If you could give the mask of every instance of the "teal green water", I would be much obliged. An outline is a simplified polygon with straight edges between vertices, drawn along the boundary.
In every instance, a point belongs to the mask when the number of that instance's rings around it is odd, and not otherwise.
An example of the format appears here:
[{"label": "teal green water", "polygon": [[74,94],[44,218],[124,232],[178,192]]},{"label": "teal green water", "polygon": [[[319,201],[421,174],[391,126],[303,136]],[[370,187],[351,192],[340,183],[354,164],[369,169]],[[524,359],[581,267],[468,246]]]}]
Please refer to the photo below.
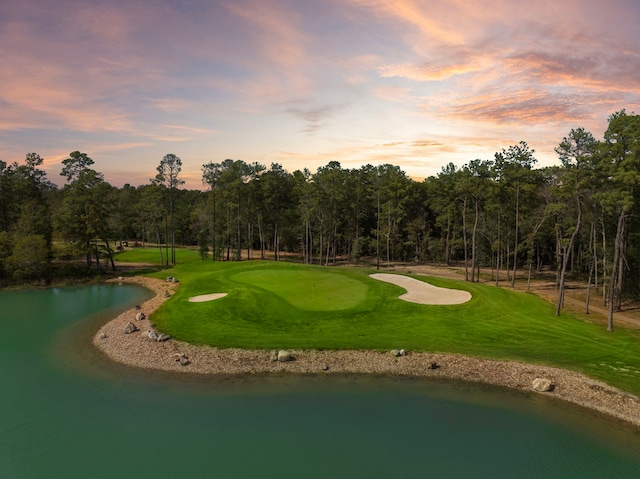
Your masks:
[{"label": "teal green water", "polygon": [[345,477],[529,478],[533,477],[628,478],[640,476],[640,431],[539,395],[525,395],[501,389],[420,379],[349,377],[252,377],[217,379],[173,376],[127,369],[104,360],[88,344],[99,323],[145,298],[145,290],[127,286],[104,285],[77,288],[0,293],[0,478],[264,478],[294,476],[308,478]]}]

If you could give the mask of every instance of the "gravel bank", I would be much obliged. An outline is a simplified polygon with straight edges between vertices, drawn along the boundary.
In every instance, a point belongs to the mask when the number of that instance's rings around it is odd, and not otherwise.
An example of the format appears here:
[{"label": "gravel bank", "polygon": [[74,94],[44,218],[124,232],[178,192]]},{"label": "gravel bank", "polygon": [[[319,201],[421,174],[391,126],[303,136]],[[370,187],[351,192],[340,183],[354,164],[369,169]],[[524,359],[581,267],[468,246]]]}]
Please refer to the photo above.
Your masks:
[{"label": "gravel bank", "polygon": [[[150,340],[147,332],[153,328],[148,319],[136,320],[136,316],[141,310],[148,316],[166,300],[166,293],[173,294],[179,285],[147,277],[133,277],[113,281],[139,284],[156,293],[154,297],[140,305],[142,310],[130,309],[101,327],[93,338],[93,344],[111,359],[129,366],[191,374],[227,375],[232,374],[294,373],[305,374],[388,374],[446,378],[480,382],[531,392],[534,378],[550,379],[553,389],[545,394],[611,415],[640,427],[640,398],[578,373],[565,370],[510,361],[483,360],[465,356],[422,353],[410,353],[405,356],[396,357],[389,352],[361,351],[291,351],[294,360],[285,362],[273,361],[271,351],[260,350],[222,349],[180,342],[172,339],[163,343]],[[134,323],[140,331],[124,335],[123,331],[128,322]]]}]

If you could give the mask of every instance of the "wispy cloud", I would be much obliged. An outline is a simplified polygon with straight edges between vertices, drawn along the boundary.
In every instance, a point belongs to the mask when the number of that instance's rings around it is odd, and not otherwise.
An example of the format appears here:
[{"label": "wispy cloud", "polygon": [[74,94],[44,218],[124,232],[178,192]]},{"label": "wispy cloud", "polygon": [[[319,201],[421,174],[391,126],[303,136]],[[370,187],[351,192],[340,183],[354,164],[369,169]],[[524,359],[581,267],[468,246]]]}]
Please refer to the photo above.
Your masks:
[{"label": "wispy cloud", "polygon": [[448,79],[456,75],[460,75],[478,71],[483,68],[478,64],[465,64],[443,65],[432,64],[418,65],[407,64],[403,65],[386,65],[379,67],[378,71],[382,77],[400,77],[418,81],[439,81]]},{"label": "wispy cloud", "polygon": [[39,151],[52,168],[73,149],[83,148],[114,175],[149,179],[165,149],[174,149],[183,159],[185,177],[199,186],[200,163],[212,158],[238,157],[249,161],[282,162],[290,169],[338,160],[349,166],[390,161],[423,173],[451,161],[469,161],[524,138],[542,155],[554,157],[553,146],[574,126],[604,130],[608,114],[621,108],[640,111],[640,6],[634,0],[589,0],[493,1],[488,9],[486,2],[463,0],[357,0],[314,2],[295,0],[233,0],[178,2],[166,0],[59,0],[52,9],[50,0],[6,0],[0,4],[0,157],[20,160],[27,151]]},{"label": "wispy cloud", "polygon": [[521,122],[530,123],[542,121],[560,122],[571,121],[578,121],[589,115],[588,103],[586,98],[577,103],[575,95],[567,96],[534,90],[521,90],[516,92],[473,97],[465,101],[463,100],[450,107],[447,113],[457,116],[478,121],[482,120],[490,122]]}]

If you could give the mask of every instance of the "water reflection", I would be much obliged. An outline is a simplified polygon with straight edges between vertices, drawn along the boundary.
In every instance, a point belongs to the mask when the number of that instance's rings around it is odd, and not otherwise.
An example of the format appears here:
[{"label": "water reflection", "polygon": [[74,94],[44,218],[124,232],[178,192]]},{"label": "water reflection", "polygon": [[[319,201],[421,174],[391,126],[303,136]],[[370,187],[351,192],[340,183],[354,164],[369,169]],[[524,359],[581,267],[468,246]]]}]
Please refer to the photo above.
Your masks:
[{"label": "water reflection", "polygon": [[[528,394],[490,386],[423,378],[364,376],[268,376],[210,377],[133,369],[110,362],[89,344],[92,336],[102,322],[127,306],[140,302],[142,292],[123,287],[104,290],[61,290],[11,298],[3,292],[0,322],[5,334],[0,339],[0,384],[9,385],[0,397],[0,477],[274,477],[289,473],[305,477],[396,477],[400,476],[467,477],[636,477],[640,462],[640,435],[638,430],[590,411],[537,394]],[[16,313],[26,300],[36,314],[16,320]],[[51,296],[73,298],[74,307],[57,307]],[[159,466],[149,468],[148,459]]]}]

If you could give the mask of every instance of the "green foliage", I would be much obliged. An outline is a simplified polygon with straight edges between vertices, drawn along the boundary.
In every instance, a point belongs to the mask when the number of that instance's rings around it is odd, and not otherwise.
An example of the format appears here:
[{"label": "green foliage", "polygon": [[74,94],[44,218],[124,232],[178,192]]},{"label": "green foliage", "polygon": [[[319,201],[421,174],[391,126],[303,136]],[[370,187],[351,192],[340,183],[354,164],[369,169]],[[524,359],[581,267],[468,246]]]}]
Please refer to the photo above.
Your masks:
[{"label": "green foliage", "polygon": [[49,279],[51,270],[49,260],[49,248],[45,239],[42,235],[26,235],[17,237],[11,255],[6,259],[5,266],[7,276],[17,281]]},{"label": "green foliage", "polygon": [[307,264],[333,265],[350,262],[378,265],[398,261],[464,263],[467,279],[473,283],[478,266],[491,267],[502,278],[506,272],[511,283],[522,276],[522,269],[566,270],[567,278],[587,278],[591,271],[601,285],[603,275],[610,275],[616,250],[623,263],[619,289],[623,295],[636,291],[640,284],[640,256],[636,234],[640,213],[640,117],[622,110],[611,115],[603,140],[599,142],[583,128],[573,128],[557,147],[559,165],[535,170],[535,153],[524,140],[499,151],[490,159],[474,159],[461,166],[447,164],[439,175],[418,182],[407,177],[400,167],[388,164],[347,169],[336,158],[313,173],[308,170],[287,172],[281,164],[264,165],[231,159],[202,165],[203,181],[209,191],[179,189],[182,160],[173,154],[163,156],[152,184],[114,188],[93,167],[93,160],[85,153],[74,151],[63,162],[62,174],[68,181],[61,191],[49,183],[41,167],[43,160],[37,153],[29,153],[22,164],[0,162],[0,231],[20,235],[43,235],[49,244],[66,241],[78,246],[78,251],[56,256],[71,260],[85,259],[88,271],[101,259],[92,244],[129,240],[170,246],[157,255],[164,264],[176,262],[175,245],[201,247],[201,258],[235,260],[259,257],[280,260],[293,256]]},{"label": "green foliage", "polygon": [[209,248],[207,243],[207,239],[204,234],[205,233],[200,233],[198,236],[198,242],[199,252],[200,256],[203,261],[207,259],[209,254]]},{"label": "green foliage", "polygon": [[6,259],[10,256],[13,249],[14,242],[13,237],[10,233],[4,231],[0,231],[0,279],[5,278],[6,276]]},{"label": "green foliage", "polygon": [[20,209],[20,215],[14,227],[15,234],[19,236],[32,235],[40,235],[44,237],[48,245],[51,245],[53,228],[51,221],[51,215],[48,203],[34,199],[24,201]]},{"label": "green foliage", "polygon": [[63,167],[60,174],[66,178],[69,183],[72,183],[80,179],[81,177],[89,168],[95,162],[86,154],[76,150],[76,151],[71,152],[69,158],[62,161]]}]

